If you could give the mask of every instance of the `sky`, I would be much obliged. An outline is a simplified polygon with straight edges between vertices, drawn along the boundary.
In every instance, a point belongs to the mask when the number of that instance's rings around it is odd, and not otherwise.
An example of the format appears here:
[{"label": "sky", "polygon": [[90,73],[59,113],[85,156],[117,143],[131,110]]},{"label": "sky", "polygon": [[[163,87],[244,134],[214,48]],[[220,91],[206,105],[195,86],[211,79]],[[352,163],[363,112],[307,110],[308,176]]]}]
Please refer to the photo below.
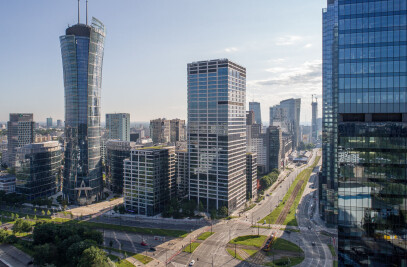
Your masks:
[{"label": "sky", "polygon": [[[322,21],[322,8],[327,5],[325,0],[181,0],[89,0],[88,9],[89,18],[96,17],[105,24],[107,33],[104,54],[101,109],[103,122],[107,113],[121,112],[130,113],[131,121],[146,121],[162,117],[187,119],[187,63],[203,60],[227,58],[247,68],[247,102],[254,100],[261,103],[262,121],[269,122],[269,107],[278,104],[281,100],[289,98],[302,98],[301,122],[311,122],[311,94],[318,96],[320,118],[322,99]],[[14,0],[0,2],[0,121],[6,122],[10,113],[34,113],[34,120],[40,122],[51,116],[55,120],[64,118],[64,94],[62,65],[59,38],[68,26],[77,23],[77,0]],[[81,0],[81,22],[85,21],[85,0]]]}]

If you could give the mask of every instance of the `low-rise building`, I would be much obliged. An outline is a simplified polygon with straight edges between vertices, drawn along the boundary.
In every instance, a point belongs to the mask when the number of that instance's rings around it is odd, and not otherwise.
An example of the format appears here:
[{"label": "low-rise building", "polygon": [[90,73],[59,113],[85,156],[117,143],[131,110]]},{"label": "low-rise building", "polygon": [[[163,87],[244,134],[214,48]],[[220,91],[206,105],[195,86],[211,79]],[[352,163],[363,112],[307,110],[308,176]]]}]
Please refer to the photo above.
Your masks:
[{"label": "low-rise building", "polygon": [[25,196],[29,200],[41,197],[48,197],[56,193],[58,188],[60,188],[61,178],[62,173],[61,166],[62,155],[60,146],[58,141],[48,141],[50,142],[28,144],[18,149],[18,159],[16,163],[16,192]]},{"label": "low-rise building", "polygon": [[10,193],[15,192],[16,183],[16,179],[15,175],[10,174],[6,172],[0,172],[0,191],[5,191],[6,193]]}]

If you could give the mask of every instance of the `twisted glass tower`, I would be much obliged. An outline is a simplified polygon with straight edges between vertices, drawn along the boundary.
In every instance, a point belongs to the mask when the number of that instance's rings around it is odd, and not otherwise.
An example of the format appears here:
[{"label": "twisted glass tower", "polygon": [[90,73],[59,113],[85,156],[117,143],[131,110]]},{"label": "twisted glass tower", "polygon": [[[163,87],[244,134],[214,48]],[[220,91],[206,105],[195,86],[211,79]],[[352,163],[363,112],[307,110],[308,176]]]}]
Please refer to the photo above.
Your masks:
[{"label": "twisted glass tower", "polygon": [[103,190],[100,147],[101,140],[100,121],[100,96],[102,77],[102,69],[105,33],[105,26],[98,20],[93,17],[91,25],[77,24],[66,29],[66,34],[60,37],[65,93],[65,139],[66,137],[64,176],[63,183],[63,195],[69,202],[82,205],[92,203],[100,198]]}]

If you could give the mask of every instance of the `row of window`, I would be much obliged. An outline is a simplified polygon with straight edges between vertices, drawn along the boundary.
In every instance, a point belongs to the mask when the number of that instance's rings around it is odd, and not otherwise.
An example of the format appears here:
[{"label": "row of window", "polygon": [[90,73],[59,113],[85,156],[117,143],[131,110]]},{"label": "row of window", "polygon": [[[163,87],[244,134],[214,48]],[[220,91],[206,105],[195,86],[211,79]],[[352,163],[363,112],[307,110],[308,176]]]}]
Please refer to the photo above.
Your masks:
[{"label": "row of window", "polygon": [[357,18],[353,17],[348,19],[339,19],[339,29],[341,32],[343,31],[361,29],[370,29],[384,27],[400,27],[407,26],[407,17],[406,13],[401,15],[375,16]]},{"label": "row of window", "polygon": [[366,44],[372,44],[376,45],[382,43],[386,45],[390,45],[393,43],[397,43],[401,42],[405,44],[407,40],[407,32],[404,28],[403,30],[395,31],[387,30],[389,31],[376,31],[357,33],[345,33],[339,35],[339,45],[345,45]]},{"label": "row of window", "polygon": [[388,88],[392,90],[395,88],[395,90],[401,87],[400,92],[405,90],[401,88],[407,87],[407,76],[401,76],[379,77],[370,77],[350,78],[343,78],[343,75],[339,80],[339,90],[364,89],[370,89],[377,88],[375,89],[383,88]]},{"label": "row of window", "polygon": [[345,4],[343,3],[339,3],[339,16],[344,15],[343,16],[360,14],[375,13],[379,13],[396,11],[405,10],[407,9],[407,5],[405,0],[386,0],[382,1],[369,1],[371,2],[366,1],[359,3],[349,3]]}]

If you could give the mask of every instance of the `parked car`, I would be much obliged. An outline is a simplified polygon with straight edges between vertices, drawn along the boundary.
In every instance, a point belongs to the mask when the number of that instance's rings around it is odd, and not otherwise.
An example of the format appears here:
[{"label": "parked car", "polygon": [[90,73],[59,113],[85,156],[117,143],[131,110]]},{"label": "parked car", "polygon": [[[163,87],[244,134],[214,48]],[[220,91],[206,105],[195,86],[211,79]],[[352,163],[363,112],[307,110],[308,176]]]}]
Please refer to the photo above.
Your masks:
[{"label": "parked car", "polygon": [[189,264],[189,266],[193,266],[195,264],[195,260],[192,260]]},{"label": "parked car", "polygon": [[154,247],[150,247],[151,252],[152,251],[156,251],[156,248]]},{"label": "parked car", "polygon": [[148,244],[143,240],[141,243],[142,246],[148,246]]}]

